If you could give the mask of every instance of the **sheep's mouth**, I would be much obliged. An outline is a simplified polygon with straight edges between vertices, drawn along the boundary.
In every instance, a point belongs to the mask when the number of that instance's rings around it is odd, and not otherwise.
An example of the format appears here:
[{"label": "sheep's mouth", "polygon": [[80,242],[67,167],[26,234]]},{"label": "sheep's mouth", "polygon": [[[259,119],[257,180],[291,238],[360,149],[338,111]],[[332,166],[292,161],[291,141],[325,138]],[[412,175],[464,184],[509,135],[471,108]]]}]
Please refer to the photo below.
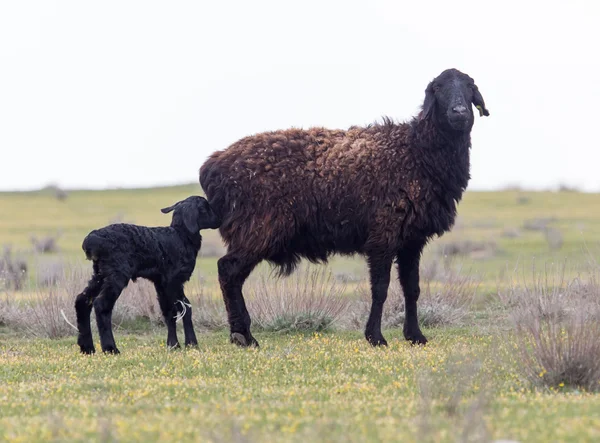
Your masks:
[{"label": "sheep's mouth", "polygon": [[469,124],[469,120],[468,118],[458,117],[450,118],[449,116],[448,121],[453,130],[463,130],[467,129]]}]

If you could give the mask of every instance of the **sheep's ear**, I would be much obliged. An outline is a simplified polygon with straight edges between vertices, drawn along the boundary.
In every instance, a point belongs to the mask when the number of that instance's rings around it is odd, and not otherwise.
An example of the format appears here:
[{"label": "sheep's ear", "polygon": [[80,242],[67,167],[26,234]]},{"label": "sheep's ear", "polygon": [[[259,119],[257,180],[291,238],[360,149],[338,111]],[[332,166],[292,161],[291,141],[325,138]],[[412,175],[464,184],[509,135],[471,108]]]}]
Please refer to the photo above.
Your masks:
[{"label": "sheep's ear", "polygon": [[485,107],[484,99],[483,98],[476,85],[473,91],[473,103],[475,106],[479,111],[480,117],[485,116],[489,116],[489,112]]},{"label": "sheep's ear", "polygon": [[436,99],[433,87],[433,82],[430,82],[425,91],[425,99],[423,104],[422,111],[421,119],[430,118],[433,114],[435,102]]}]

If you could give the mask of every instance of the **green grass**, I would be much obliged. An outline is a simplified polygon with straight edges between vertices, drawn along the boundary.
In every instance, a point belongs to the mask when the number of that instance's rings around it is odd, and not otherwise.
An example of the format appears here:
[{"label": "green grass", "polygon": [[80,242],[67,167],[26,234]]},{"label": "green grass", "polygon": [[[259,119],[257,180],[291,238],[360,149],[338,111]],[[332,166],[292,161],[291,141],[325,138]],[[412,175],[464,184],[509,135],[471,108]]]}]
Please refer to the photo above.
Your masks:
[{"label": "green grass", "polygon": [[[307,441],[482,441],[509,437],[520,441],[600,441],[600,396],[565,389],[532,389],[521,374],[515,348],[517,341],[486,308],[498,282],[507,282],[507,272],[517,267],[529,275],[532,264],[568,262],[572,274],[597,259],[600,239],[600,194],[505,191],[501,192],[468,192],[459,206],[459,221],[453,232],[430,243],[423,260],[433,260],[440,244],[463,239],[496,241],[500,251],[485,259],[463,257],[457,261],[482,278],[476,322],[463,328],[445,328],[425,330],[430,342],[426,348],[414,348],[405,343],[400,330],[384,331],[390,344],[388,349],[372,349],[359,332],[304,334],[256,333],[262,348],[245,350],[229,345],[226,331],[199,334],[200,349],[170,352],[164,348],[165,329],[140,324],[115,331],[121,356],[80,356],[73,337],[57,340],[29,339],[0,327],[0,441]],[[198,185],[155,189],[71,192],[62,203],[46,192],[0,193],[0,245],[10,244],[34,265],[38,259],[30,252],[30,235],[44,236],[63,231],[58,243],[63,258],[82,262],[81,240],[92,229],[105,225],[120,213],[126,221],[147,225],[167,225],[171,219],[159,210],[191,194],[201,193]],[[520,228],[527,219],[553,216],[565,239],[562,249],[551,251],[542,233],[522,230],[519,238],[501,237],[503,229]],[[197,272],[205,276],[207,289],[218,294],[215,258],[199,257]],[[366,272],[363,258],[332,259],[333,271],[364,276]],[[205,243],[220,242],[216,231],[203,232]],[[462,374],[455,368],[479,368],[472,374]],[[531,198],[525,205],[516,201],[520,194]],[[464,392],[455,396],[456,386],[464,386]]]},{"label": "green grass", "polygon": [[[576,392],[533,392],[521,381],[512,352],[512,342],[468,330],[427,330],[434,344],[423,349],[411,347],[401,339],[399,331],[388,331],[389,349],[372,349],[358,333],[303,335],[256,334],[263,347],[246,351],[229,345],[224,333],[203,334],[199,350],[166,351],[162,336],[140,334],[118,337],[122,353],[118,356],[79,356],[72,339],[31,341],[4,336],[0,351],[0,440],[25,441],[112,439],[119,441],[228,441],[237,433],[251,441],[301,441],[308,438],[323,441],[455,441],[464,431],[472,437],[483,428],[494,438],[511,438],[523,441],[593,441],[600,437],[600,397]],[[451,370],[453,360],[464,366],[481,364],[481,371],[465,375]],[[449,400],[459,383],[465,388],[454,409]],[[418,385],[429,382],[428,394],[422,393]],[[476,411],[469,411],[478,399],[485,400]]]}]

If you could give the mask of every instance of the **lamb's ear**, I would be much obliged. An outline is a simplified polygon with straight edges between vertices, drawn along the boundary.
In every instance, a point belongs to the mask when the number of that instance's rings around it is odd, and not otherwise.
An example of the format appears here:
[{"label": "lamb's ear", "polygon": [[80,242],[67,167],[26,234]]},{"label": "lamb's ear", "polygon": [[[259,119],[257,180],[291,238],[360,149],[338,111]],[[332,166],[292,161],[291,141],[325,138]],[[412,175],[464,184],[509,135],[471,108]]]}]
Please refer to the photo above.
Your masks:
[{"label": "lamb's ear", "polygon": [[195,205],[185,204],[182,209],[183,220],[185,225],[189,232],[193,234],[199,232],[201,227],[200,226],[199,213],[198,209]]},{"label": "lamb's ear", "polygon": [[164,214],[166,214],[172,211],[178,207],[181,203],[181,201],[179,201],[171,206],[161,209],[161,212]]},{"label": "lamb's ear", "polygon": [[479,111],[480,117],[485,116],[489,116],[489,112],[485,107],[484,99],[483,98],[477,87],[475,86],[473,90],[473,103],[475,106]]},{"label": "lamb's ear", "polygon": [[433,114],[435,102],[436,99],[433,87],[433,82],[430,82],[425,91],[425,99],[423,104],[422,109],[421,119],[430,118]]},{"label": "lamb's ear", "polygon": [[215,229],[221,226],[221,221],[214,211],[210,205],[206,204],[203,208],[204,213],[200,225],[200,229]]}]

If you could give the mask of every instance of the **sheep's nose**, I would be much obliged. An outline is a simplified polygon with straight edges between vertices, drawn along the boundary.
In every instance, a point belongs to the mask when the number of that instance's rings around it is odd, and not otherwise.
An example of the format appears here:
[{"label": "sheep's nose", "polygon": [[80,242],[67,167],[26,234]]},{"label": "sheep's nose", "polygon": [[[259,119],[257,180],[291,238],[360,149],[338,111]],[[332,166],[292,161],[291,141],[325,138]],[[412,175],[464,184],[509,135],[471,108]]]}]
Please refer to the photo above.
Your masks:
[{"label": "sheep's nose", "polygon": [[462,116],[467,114],[467,109],[466,107],[462,105],[459,105],[454,107],[453,106],[452,110],[454,113]]}]

